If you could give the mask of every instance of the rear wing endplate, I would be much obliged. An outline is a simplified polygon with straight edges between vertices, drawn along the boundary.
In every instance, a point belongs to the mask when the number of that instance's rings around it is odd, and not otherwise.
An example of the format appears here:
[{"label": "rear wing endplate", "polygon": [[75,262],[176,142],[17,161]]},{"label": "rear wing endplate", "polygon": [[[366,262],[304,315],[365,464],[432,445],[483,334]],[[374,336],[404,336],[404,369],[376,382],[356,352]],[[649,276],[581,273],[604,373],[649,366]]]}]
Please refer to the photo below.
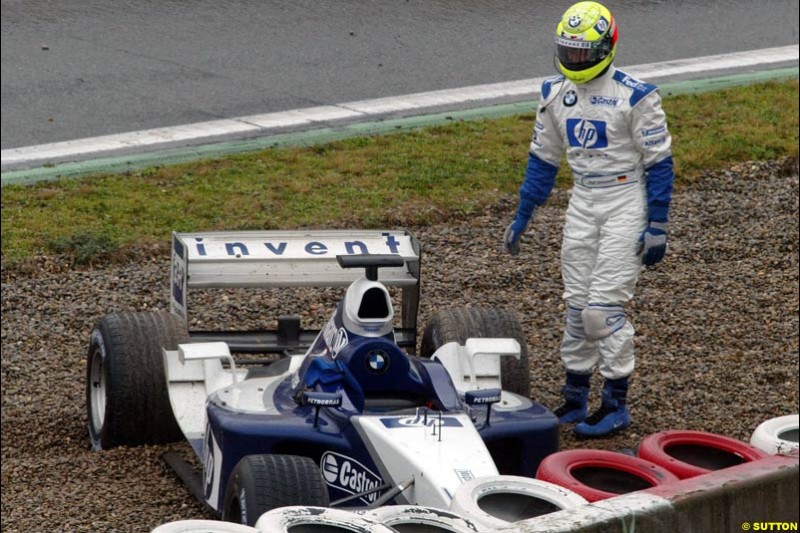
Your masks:
[{"label": "rear wing endplate", "polygon": [[172,244],[171,293],[170,303],[171,311],[189,323],[191,289],[204,288],[335,287],[345,287],[365,274],[359,269],[342,269],[336,259],[336,255],[381,254],[395,254],[405,259],[402,267],[383,268],[379,272],[379,281],[385,285],[402,288],[402,328],[415,330],[419,299],[420,263],[421,251],[419,241],[407,230],[331,230],[283,231],[269,231],[208,232],[202,233],[173,233]]}]

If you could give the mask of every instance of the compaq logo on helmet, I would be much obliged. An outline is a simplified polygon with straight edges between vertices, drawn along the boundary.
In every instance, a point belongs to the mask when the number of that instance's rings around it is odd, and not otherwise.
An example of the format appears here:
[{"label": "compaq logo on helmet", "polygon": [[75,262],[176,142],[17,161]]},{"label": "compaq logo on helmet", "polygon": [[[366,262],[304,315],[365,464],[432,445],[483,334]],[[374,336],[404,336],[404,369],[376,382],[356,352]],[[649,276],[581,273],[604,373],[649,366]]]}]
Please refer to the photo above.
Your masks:
[{"label": "compaq logo on helmet", "polygon": [[568,25],[572,28],[577,28],[581,23],[581,17],[578,15],[571,15],[568,21]]}]

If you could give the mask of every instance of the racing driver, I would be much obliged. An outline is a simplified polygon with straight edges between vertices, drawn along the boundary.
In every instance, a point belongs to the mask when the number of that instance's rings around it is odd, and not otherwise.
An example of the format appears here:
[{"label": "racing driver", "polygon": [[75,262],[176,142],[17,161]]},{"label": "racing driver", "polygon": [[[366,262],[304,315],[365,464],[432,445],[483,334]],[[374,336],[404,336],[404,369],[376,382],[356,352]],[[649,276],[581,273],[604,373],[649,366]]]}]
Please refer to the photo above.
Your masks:
[{"label": "racing driver", "polygon": [[[573,431],[580,437],[603,437],[624,429],[632,423],[626,404],[630,376],[634,369],[634,328],[627,319],[624,305],[632,298],[641,265],[650,266],[663,260],[667,245],[669,208],[673,185],[671,141],[657,88],[634,78],[613,66],[618,38],[618,25],[609,10],[597,2],[579,2],[566,10],[555,32],[556,65],[562,74],[543,83],[517,215],[504,233],[504,250],[517,256],[520,240],[536,210],[549,197],[564,150],[573,175],[574,185],[566,214],[561,253],[562,274],[567,315],[560,356],[566,368],[566,382],[562,390],[565,403],[554,411],[561,423],[577,423]],[[604,379],[601,407],[588,416],[589,381],[596,366]]]}]

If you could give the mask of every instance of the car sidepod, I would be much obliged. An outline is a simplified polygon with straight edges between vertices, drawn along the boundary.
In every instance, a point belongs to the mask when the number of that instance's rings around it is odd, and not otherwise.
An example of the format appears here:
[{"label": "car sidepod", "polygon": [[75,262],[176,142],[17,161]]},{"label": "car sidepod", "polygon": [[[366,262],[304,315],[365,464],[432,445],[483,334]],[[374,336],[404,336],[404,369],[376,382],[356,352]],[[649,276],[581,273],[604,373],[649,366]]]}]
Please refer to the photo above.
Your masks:
[{"label": "car sidepod", "polygon": [[[385,484],[361,439],[350,423],[350,418],[336,409],[322,408],[314,427],[314,408],[297,404],[291,399],[291,384],[287,378],[274,391],[271,401],[266,403],[266,410],[258,411],[235,410],[221,400],[219,395],[214,395],[207,405],[208,428],[203,450],[204,466],[204,485],[206,502],[215,510],[221,511],[222,499],[232,471],[244,456],[257,454],[289,454],[309,457],[319,464],[327,484],[331,502]],[[366,505],[376,498],[376,493],[354,501],[351,505]],[[259,387],[258,380],[246,380],[241,387]]]}]

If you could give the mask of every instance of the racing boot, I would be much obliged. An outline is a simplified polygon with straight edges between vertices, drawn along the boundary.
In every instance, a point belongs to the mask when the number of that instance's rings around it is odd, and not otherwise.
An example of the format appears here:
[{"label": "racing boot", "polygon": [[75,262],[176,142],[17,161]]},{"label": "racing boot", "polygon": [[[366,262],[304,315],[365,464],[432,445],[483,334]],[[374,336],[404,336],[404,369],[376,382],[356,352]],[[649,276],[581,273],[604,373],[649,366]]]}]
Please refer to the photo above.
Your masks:
[{"label": "racing boot", "polygon": [[562,393],[565,401],[562,405],[555,409],[554,413],[558,418],[560,424],[575,423],[581,422],[587,417],[588,409],[588,399],[591,374],[580,374],[567,371],[566,376],[566,384],[562,389]]},{"label": "racing boot", "polygon": [[573,429],[577,436],[588,438],[600,438],[612,435],[627,428],[631,423],[630,415],[627,409],[626,402],[628,387],[628,377],[614,380],[606,379],[603,389],[601,406],[582,422]]}]

